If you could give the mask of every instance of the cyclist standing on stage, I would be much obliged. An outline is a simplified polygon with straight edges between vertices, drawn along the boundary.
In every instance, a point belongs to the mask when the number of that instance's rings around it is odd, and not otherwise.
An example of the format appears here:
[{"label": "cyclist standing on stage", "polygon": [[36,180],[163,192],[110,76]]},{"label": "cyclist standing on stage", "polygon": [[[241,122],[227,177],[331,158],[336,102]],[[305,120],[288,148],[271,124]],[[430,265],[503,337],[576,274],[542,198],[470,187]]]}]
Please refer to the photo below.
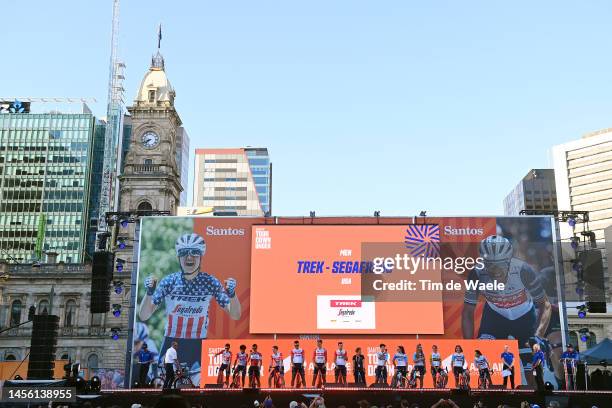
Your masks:
[{"label": "cyclist standing on stage", "polygon": [[305,376],[304,363],[305,365],[304,356],[304,350],[300,348],[299,341],[294,341],[294,347],[291,351],[291,364],[292,368],[291,387],[294,387],[296,375],[300,374],[299,375],[301,380],[301,385],[305,387]]},{"label": "cyclist standing on stage", "polygon": [[439,352],[438,353],[438,349],[437,345],[433,345],[432,348],[432,352],[430,356],[430,363],[431,367],[430,370],[432,375],[433,381],[434,386],[436,386],[436,382],[437,374],[442,370],[441,363],[441,356]]},{"label": "cyclist standing on stage", "polygon": [[357,347],[355,351],[356,354],[352,357],[355,382],[356,384],[365,385],[366,383],[365,379],[365,375],[364,364],[363,364],[365,357],[362,353],[360,347]]},{"label": "cyclist standing on stage", "polygon": [[223,375],[225,371],[225,385],[227,386],[229,385],[230,369],[232,357],[232,354],[230,350],[230,344],[225,344],[224,349],[215,354],[215,357],[221,354],[222,358],[222,363],[219,369],[217,381],[217,384],[224,384]]},{"label": "cyclist standing on stage", "polygon": [[257,351],[257,344],[253,344],[249,357],[250,366],[249,369],[249,386],[252,388],[260,388],[260,368],[262,364],[262,354]]},{"label": "cyclist standing on stage", "polygon": [[535,378],[536,386],[538,391],[544,391],[543,368],[545,358],[544,353],[540,350],[540,345],[536,343],[533,347],[532,370],[533,369],[532,373]]},{"label": "cyclist standing on stage", "polygon": [[419,388],[423,388],[423,380],[426,372],[425,363],[425,355],[421,344],[417,344],[415,353],[413,354],[413,358],[414,366],[412,375],[415,375],[416,372],[419,372],[418,381],[419,379]]},{"label": "cyclist standing on stage", "polygon": [[387,384],[387,369],[386,364],[389,359],[389,355],[386,349],[386,344],[380,344],[380,351],[376,353],[377,359],[377,365],[375,371],[376,379],[375,384]]},{"label": "cyclist standing on stage", "polygon": [[281,352],[279,352],[278,346],[274,345],[272,349],[271,359],[270,368],[269,366],[270,374],[268,380],[268,385],[270,389],[272,386],[272,380],[276,373],[280,374],[279,375],[280,381],[280,387],[284,387],[284,374],[283,357]]},{"label": "cyclist standing on stage", "polygon": [[246,346],[241,344],[240,348],[240,352],[237,353],[235,358],[233,370],[235,375],[241,375],[241,387],[245,387],[246,367],[247,367],[248,355],[246,352]]},{"label": "cyclist standing on stage", "polygon": [[343,343],[338,341],[338,348],[335,353],[335,382],[346,385],[346,380],[347,372],[346,363],[348,358],[347,351],[343,347]]},{"label": "cyclist standing on stage", "polygon": [[507,371],[507,373],[502,373],[503,377],[503,387],[506,388],[509,377],[510,379],[511,389],[514,389],[514,355],[509,350],[509,346],[505,345],[504,347],[504,351],[501,355],[503,363],[503,371]]},{"label": "cyclist standing on stage", "polygon": [[482,384],[485,380],[489,382],[487,388],[492,385],[489,367],[490,367],[489,363],[485,356],[478,350],[475,350],[475,358],[474,363],[478,369]]},{"label": "cyclist standing on stage", "polygon": [[575,351],[572,344],[567,344],[567,350],[561,356],[561,361],[564,365],[566,372],[567,382],[566,386],[566,390],[576,390],[575,377],[576,364],[580,359],[579,352]]},{"label": "cyclist standing on stage", "polygon": [[180,369],[180,364],[177,353],[178,347],[178,342],[173,342],[164,355],[165,371],[166,376],[163,387],[164,389],[168,389],[172,387],[174,383],[175,377],[175,370]]},{"label": "cyclist standing on stage", "polygon": [[521,346],[525,345],[532,336],[544,338],[552,315],[552,307],[544,290],[532,267],[525,262],[515,257],[511,241],[502,236],[494,235],[486,238],[480,243],[480,255],[484,261],[482,266],[478,266],[470,272],[467,280],[473,283],[486,284],[497,282],[505,284],[503,290],[485,290],[481,292],[477,288],[466,290],[462,315],[462,329],[464,338],[469,339],[474,338],[474,319],[475,309],[481,293],[485,299],[485,304],[479,328],[478,338],[489,339],[505,339],[511,336],[518,339]]},{"label": "cyclist standing on stage", "polygon": [[[394,366],[397,372],[402,374],[403,378],[406,378],[407,374],[408,356],[406,355],[404,347],[401,345],[397,347],[397,348],[392,360]],[[392,382],[394,386],[398,387],[402,385],[397,383],[397,373]]]},{"label": "cyclist standing on stage", "polygon": [[140,304],[139,317],[142,322],[147,321],[163,302],[165,306],[166,329],[160,355],[163,355],[171,343],[175,341],[179,344],[183,353],[181,361],[186,362],[191,371],[195,366],[199,367],[201,360],[201,340],[206,338],[209,320],[209,310],[213,297],[220,307],[228,313],[231,319],[238,320],[241,316],[241,305],[236,293],[236,280],[232,278],[226,279],[225,286],[214,276],[201,270],[203,258],[206,252],[206,244],[203,238],[195,233],[180,235],[175,243],[175,250],[180,266],[180,271],[165,276],[158,284],[156,279],[151,276],[145,277],[144,282],[146,292]]},{"label": "cyclist standing on stage", "polygon": [[312,387],[315,387],[316,382],[318,377],[322,378],[321,379],[321,385],[325,385],[326,381],[326,374],[327,354],[327,350],[323,346],[323,342],[320,338],[317,342],[317,346],[313,353],[314,369],[314,373],[312,381]]},{"label": "cyclist standing on stage", "polygon": [[461,345],[456,345],[455,352],[452,356],[451,365],[453,369],[453,373],[455,378],[455,387],[458,388],[459,386],[459,376],[464,373],[464,366],[466,361],[463,352]]}]

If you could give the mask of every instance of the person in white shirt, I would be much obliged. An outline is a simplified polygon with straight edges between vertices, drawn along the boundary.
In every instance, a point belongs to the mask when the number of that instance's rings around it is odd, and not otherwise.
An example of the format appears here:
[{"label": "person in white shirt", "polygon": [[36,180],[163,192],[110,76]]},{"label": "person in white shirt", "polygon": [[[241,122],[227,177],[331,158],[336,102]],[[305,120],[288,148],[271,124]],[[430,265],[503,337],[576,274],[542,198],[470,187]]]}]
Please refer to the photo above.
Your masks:
[{"label": "person in white shirt", "polygon": [[180,367],[177,354],[178,344],[175,340],[172,344],[170,348],[166,351],[164,359],[166,376],[163,387],[164,389],[171,388],[174,382],[175,378],[175,369]]}]

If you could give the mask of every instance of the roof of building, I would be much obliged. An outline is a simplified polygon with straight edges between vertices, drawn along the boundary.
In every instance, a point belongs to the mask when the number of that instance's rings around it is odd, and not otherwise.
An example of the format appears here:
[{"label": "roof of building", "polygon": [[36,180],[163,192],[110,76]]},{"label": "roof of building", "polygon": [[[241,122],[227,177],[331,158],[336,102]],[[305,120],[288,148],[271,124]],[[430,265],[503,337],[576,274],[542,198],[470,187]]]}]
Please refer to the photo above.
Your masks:
[{"label": "roof of building", "polygon": [[149,99],[149,90],[156,90],[156,101],[160,101],[173,103],[175,92],[165,72],[165,65],[163,57],[159,51],[152,59],[152,62],[148,72],[145,75],[138,90],[135,101],[138,102],[148,103]]}]

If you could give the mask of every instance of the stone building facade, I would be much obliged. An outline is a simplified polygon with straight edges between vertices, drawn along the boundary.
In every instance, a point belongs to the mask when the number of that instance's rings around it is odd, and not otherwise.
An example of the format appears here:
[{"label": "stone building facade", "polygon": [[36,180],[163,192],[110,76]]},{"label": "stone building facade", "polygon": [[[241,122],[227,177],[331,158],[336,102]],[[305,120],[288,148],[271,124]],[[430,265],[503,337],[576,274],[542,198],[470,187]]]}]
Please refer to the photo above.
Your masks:
[{"label": "stone building facade", "polygon": [[[68,359],[81,364],[85,376],[89,375],[89,370],[102,368],[123,369],[125,360],[125,344],[127,340],[127,333],[121,333],[119,340],[112,340],[109,330],[113,327],[127,327],[129,304],[129,287],[125,288],[120,295],[111,291],[111,304],[121,304],[122,314],[116,318],[112,313],[102,314],[90,314],[91,288],[91,264],[78,264],[52,263],[23,265],[0,262],[0,331],[27,321],[30,306],[35,306],[37,315],[44,311],[59,316],[59,335],[57,344],[56,359]],[[30,346],[32,323],[27,323],[14,329],[7,330],[0,334],[0,361],[22,360],[27,357]]]}]

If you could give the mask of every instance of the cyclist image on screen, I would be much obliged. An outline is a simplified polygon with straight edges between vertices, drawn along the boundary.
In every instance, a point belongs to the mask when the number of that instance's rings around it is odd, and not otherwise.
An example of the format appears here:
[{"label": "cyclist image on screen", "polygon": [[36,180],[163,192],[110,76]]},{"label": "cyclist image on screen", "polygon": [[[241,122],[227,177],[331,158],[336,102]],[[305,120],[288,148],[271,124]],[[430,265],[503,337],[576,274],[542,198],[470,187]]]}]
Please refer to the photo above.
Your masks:
[{"label": "cyclist image on screen", "polygon": [[207,337],[210,304],[213,298],[229,315],[231,319],[238,320],[241,316],[241,306],[235,291],[236,287],[236,280],[232,278],[225,280],[225,286],[214,276],[201,270],[202,259],[206,252],[206,244],[203,238],[195,233],[180,235],[174,244],[181,270],[165,276],[158,284],[155,278],[149,276],[144,279],[146,292],[140,304],[139,315],[140,320],[147,321],[163,301],[165,305],[165,312],[167,321],[162,348],[160,355],[164,353],[173,341],[177,341],[183,351],[182,360],[190,368],[199,367],[200,363],[201,340]]},{"label": "cyclist image on screen", "polygon": [[489,339],[505,339],[511,336],[518,339],[521,345],[527,344],[531,337],[544,338],[551,318],[552,308],[544,290],[533,269],[526,262],[514,257],[513,247],[509,239],[498,235],[486,237],[480,244],[480,255],[484,261],[484,267],[478,266],[471,271],[468,277],[468,281],[482,284],[498,282],[505,285],[503,290],[485,290],[481,293],[479,289],[475,288],[467,289],[464,298],[464,305],[462,315],[462,329],[464,338],[474,338],[474,314],[480,293],[485,297],[485,304],[478,334],[478,338]]}]

